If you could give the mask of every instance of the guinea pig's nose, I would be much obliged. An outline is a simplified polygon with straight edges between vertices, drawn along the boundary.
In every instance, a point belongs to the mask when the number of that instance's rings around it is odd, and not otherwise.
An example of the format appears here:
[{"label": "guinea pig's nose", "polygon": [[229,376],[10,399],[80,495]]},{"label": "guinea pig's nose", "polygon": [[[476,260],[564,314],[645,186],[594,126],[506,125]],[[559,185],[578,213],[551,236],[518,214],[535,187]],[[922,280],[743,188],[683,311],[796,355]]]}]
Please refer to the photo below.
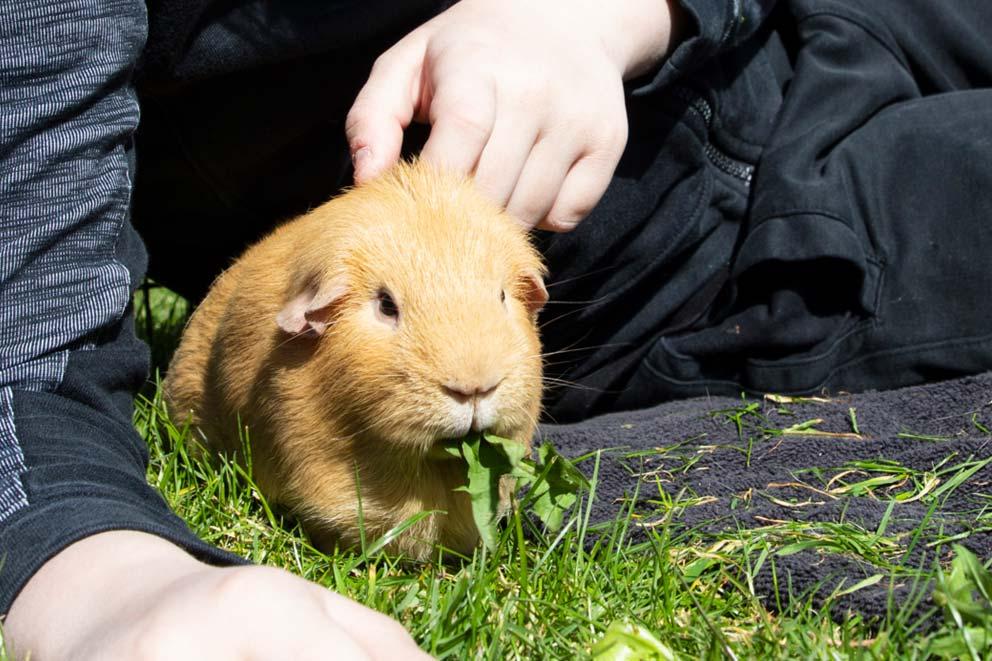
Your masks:
[{"label": "guinea pig's nose", "polygon": [[453,379],[441,384],[443,391],[457,402],[461,404],[466,403],[474,399],[481,400],[491,395],[498,387],[503,379],[498,379],[480,384],[477,382],[471,382]]}]

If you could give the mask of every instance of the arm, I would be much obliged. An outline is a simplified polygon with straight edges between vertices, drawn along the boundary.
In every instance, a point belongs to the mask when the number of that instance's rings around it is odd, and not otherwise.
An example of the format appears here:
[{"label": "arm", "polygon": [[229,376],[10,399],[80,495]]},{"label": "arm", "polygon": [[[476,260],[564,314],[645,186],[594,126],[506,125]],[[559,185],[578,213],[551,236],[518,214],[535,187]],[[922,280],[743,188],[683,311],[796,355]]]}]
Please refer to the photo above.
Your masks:
[{"label": "arm", "polygon": [[[146,268],[144,248],[129,223],[132,138],[139,112],[129,78],[145,38],[145,9],[141,0],[80,0],[68,4],[31,0],[0,0],[0,265],[0,612],[7,613],[7,641],[20,655],[40,659],[81,658],[132,658],[135,643],[164,658],[193,658],[205,649],[216,658],[246,658],[292,639],[304,644],[333,644],[359,658],[392,652],[417,653],[414,644],[393,622],[280,570],[254,567],[218,567],[244,562],[197,539],[145,480],[147,451],[131,422],[133,395],[148,374],[148,351],[134,336],[130,299]],[[273,623],[268,628],[233,626],[239,616]],[[368,630],[380,627],[385,634],[372,636]]]},{"label": "arm", "polygon": [[55,3],[8,0],[0,3],[0,79],[0,160],[0,435],[0,550],[5,558],[0,573],[0,612],[5,613],[24,584],[46,560],[80,538],[108,529],[132,528],[163,535],[203,557],[230,564],[233,559],[198,542],[144,481],[145,448],[131,425],[132,396],[148,374],[148,349],[134,337],[129,298],[145,272],[145,251],[127,219],[130,201],[131,139],[138,120],[137,104],[129,84],[130,72],[144,42],[144,6],[138,1]]},{"label": "arm", "polygon": [[264,567],[218,568],[203,564],[173,544],[153,535],[130,531],[115,531],[95,535],[73,544],[50,560],[21,593],[7,620],[6,631],[13,643],[16,659],[30,651],[33,659],[67,659],[100,661],[108,659],[288,659],[299,660],[335,658],[350,659],[425,659],[398,622],[282,570]]}]

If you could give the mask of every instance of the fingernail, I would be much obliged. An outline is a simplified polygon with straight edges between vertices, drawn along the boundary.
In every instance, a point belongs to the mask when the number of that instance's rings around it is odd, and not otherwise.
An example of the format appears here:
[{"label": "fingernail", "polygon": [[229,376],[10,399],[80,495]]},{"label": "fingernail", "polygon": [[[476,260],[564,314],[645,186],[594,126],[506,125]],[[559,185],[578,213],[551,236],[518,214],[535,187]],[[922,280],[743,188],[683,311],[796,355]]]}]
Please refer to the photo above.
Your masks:
[{"label": "fingernail", "polygon": [[541,222],[537,224],[537,228],[558,233],[566,233],[572,231],[578,226],[579,222],[578,220],[565,219],[553,221],[545,217]]},{"label": "fingernail", "polygon": [[367,147],[362,147],[352,153],[352,163],[357,179],[364,169],[370,166],[372,155],[370,148],[366,146]]}]

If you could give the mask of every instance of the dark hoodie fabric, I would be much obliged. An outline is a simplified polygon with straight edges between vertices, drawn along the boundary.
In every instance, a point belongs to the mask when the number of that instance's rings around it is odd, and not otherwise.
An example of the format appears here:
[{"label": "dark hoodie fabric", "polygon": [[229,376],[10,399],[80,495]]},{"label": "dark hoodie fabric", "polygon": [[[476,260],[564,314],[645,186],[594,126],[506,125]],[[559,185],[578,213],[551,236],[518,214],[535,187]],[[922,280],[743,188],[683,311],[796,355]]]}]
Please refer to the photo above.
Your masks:
[{"label": "dark hoodie fabric", "polygon": [[992,25],[992,10],[986,2],[878,2],[793,0],[779,4],[760,29],[730,52],[695,64],[694,70],[678,77],[671,68],[630,100],[631,129],[628,150],[602,203],[574,233],[546,238],[553,300],[543,320],[551,374],[578,386],[551,391],[546,410],[555,421],[578,420],[594,412],[640,408],[673,398],[710,394],[735,395],[743,391],[799,393],[896,387],[992,369],[992,271],[989,267],[992,197],[992,51],[979,26]]}]

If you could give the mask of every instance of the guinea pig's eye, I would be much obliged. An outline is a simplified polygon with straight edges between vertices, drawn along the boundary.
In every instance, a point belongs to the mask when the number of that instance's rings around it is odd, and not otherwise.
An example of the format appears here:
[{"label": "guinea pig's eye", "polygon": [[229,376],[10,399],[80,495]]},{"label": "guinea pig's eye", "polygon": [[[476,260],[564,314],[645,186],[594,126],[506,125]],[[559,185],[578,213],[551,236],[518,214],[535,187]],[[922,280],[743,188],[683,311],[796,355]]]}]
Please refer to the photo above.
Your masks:
[{"label": "guinea pig's eye", "polygon": [[378,312],[385,317],[393,319],[397,319],[399,315],[398,307],[390,294],[387,290],[381,289],[378,293],[377,297],[378,305]]},{"label": "guinea pig's eye", "polygon": [[500,302],[505,303],[506,298],[506,294],[505,290],[501,290],[500,295]]}]

